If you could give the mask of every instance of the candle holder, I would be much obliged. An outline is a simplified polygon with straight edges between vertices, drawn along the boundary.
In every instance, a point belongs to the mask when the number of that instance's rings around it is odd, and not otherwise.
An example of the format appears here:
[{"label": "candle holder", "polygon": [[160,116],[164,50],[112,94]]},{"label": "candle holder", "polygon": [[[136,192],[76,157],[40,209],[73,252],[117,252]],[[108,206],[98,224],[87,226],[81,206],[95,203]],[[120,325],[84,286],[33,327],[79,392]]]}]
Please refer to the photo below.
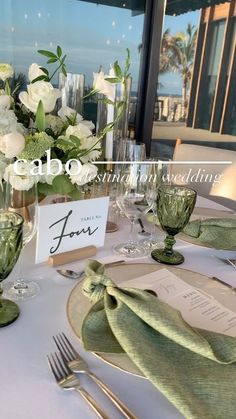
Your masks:
[{"label": "candle holder", "polygon": [[114,165],[112,159],[107,160],[106,158],[107,163],[105,165],[105,172],[108,173],[113,173],[113,167]]}]

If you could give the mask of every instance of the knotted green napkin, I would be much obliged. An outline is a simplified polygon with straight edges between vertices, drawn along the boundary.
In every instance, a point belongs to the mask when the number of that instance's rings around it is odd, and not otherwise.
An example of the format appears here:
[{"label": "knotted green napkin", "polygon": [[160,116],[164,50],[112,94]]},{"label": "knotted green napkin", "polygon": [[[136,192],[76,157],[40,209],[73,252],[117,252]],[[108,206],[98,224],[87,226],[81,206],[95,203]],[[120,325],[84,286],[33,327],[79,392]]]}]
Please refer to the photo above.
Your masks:
[{"label": "knotted green napkin", "polygon": [[86,271],[87,276],[83,285],[83,293],[95,303],[84,319],[82,329],[82,338],[85,349],[98,352],[119,353],[125,352],[143,373],[177,408],[186,418],[203,419],[235,419],[236,415],[236,339],[231,337],[190,327],[183,319],[180,313],[162,301],[145,291],[132,288],[118,288],[105,273],[104,266],[96,261],[89,261]]},{"label": "knotted green napkin", "polygon": [[196,243],[220,249],[236,249],[236,219],[228,219],[210,218],[212,219],[198,220],[188,223],[188,224],[183,231],[186,235],[196,238]]}]

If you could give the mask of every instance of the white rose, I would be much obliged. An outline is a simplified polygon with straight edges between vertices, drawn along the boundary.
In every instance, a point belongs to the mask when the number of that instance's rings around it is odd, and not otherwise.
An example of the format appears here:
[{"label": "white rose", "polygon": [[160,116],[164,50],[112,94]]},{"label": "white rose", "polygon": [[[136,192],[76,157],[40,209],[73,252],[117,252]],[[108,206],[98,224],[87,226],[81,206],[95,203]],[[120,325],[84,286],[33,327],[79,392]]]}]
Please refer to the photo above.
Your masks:
[{"label": "white rose", "polygon": [[0,63],[0,78],[2,81],[6,81],[9,78],[13,76],[14,72],[14,71],[11,65],[10,65],[6,63]]},{"label": "white rose", "polygon": [[60,171],[60,169],[59,165],[56,160],[52,160],[51,162],[50,160],[50,164],[44,163],[42,166],[42,170],[43,174],[40,178],[40,182],[50,184],[48,185],[52,185],[53,179],[58,175],[64,173],[64,169],[62,167]]},{"label": "white rose", "polygon": [[27,88],[28,93],[26,92],[22,92],[18,95],[20,100],[31,112],[36,113],[40,99],[42,101],[44,108],[45,113],[49,113],[53,111],[57,100],[61,95],[60,90],[54,88],[51,83],[43,81],[38,81],[28,85]]},{"label": "white rose", "polygon": [[0,94],[0,108],[7,109],[11,108],[10,107],[11,102],[10,99],[9,95],[4,94]]},{"label": "white rose", "polygon": [[76,112],[76,123],[78,123],[82,121],[83,119],[83,117],[73,109],[67,106],[64,106],[60,108],[58,112],[58,115],[63,121],[67,121],[67,118],[69,118],[73,116]]},{"label": "white rose", "polygon": [[87,149],[87,150],[91,149],[91,151],[89,151],[89,153],[81,157],[81,161],[84,163],[86,163],[90,161],[93,161],[99,158],[101,154],[101,144],[96,136],[93,136],[82,140],[81,143],[81,149]]},{"label": "white rose", "polygon": [[6,134],[0,137],[0,151],[4,154],[6,158],[12,158],[18,156],[23,150],[25,146],[25,138],[20,133],[14,132],[12,133]]},{"label": "white rose", "polygon": [[20,132],[21,128],[20,124],[18,124],[16,116],[13,110],[2,108],[0,106],[0,136],[13,132]]},{"label": "white rose", "polygon": [[105,78],[108,78],[109,76],[110,75],[105,75],[103,71],[98,72],[100,73],[93,73],[94,80],[93,83],[93,89],[94,89],[100,93],[105,95],[107,98],[113,102],[114,102],[115,98],[115,85],[105,80]]},{"label": "white rose", "polygon": [[14,189],[19,190],[30,190],[38,180],[38,176],[33,175],[31,174],[31,170],[36,169],[35,165],[31,163],[22,161],[17,162],[17,170],[20,175],[16,173],[14,164],[10,164],[6,169],[4,175],[4,180],[10,183]]},{"label": "white rose", "polygon": [[56,136],[57,136],[61,133],[64,126],[64,124],[62,120],[59,116],[48,114],[47,114],[45,119],[46,127],[47,128],[51,129]]},{"label": "white rose", "polygon": [[73,135],[81,139],[86,138],[92,136],[92,132],[91,131],[85,124],[81,123],[78,124],[74,126],[69,126],[66,131],[66,136],[68,137],[71,135]]},{"label": "white rose", "polygon": [[[77,174],[78,170],[78,165],[74,162],[71,163],[70,172],[70,177],[69,175],[72,184],[77,184],[75,185],[81,186],[93,180],[97,175],[98,168],[94,165],[90,163],[83,164],[79,173],[80,174]],[[72,173],[74,172],[75,174]]]},{"label": "white rose", "polygon": [[40,68],[38,64],[34,63],[32,63],[29,68],[28,75],[28,77],[30,81],[31,82],[38,77],[42,75],[46,75],[45,74]]},{"label": "white rose", "polygon": [[92,131],[95,127],[94,123],[91,121],[85,120],[83,120],[82,119],[81,124],[85,125]]}]

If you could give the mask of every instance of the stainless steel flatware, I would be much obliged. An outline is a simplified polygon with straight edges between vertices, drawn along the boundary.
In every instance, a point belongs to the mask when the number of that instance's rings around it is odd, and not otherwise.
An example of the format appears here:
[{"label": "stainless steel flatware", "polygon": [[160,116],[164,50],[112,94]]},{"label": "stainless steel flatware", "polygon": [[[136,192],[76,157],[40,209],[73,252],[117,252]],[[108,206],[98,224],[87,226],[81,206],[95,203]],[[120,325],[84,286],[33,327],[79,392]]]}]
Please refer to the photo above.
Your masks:
[{"label": "stainless steel flatware", "polygon": [[213,280],[218,282],[224,285],[232,290],[232,291],[236,292],[236,287],[234,287],[220,279],[220,278],[213,276],[212,278]]},{"label": "stainless steel flatware", "polygon": [[223,262],[228,265],[230,265],[236,269],[236,259],[224,258],[219,257],[214,255],[211,255],[215,258]]},{"label": "stainless steel flatware", "polygon": [[226,259],[226,263],[230,264],[232,266],[236,269],[236,260],[232,260],[228,258]]},{"label": "stainless steel flatware", "polygon": [[80,355],[74,348],[69,340],[64,333],[61,333],[56,336],[53,336],[54,341],[64,360],[68,366],[73,372],[87,374],[100,388],[108,397],[114,404],[124,416],[125,418],[130,419],[138,419],[119,398],[112,392],[110,388],[93,373],[89,369],[87,364]]},{"label": "stainless steel flatware", "polygon": [[[74,279],[76,280],[81,278],[84,276],[85,272],[86,271],[82,270],[78,272],[72,271],[74,270],[62,269],[57,269],[57,272],[61,275],[67,278]],[[112,266],[118,265],[126,262],[124,261],[126,260],[119,260],[117,261],[111,262],[104,265],[106,268]]]},{"label": "stainless steel flatware", "polygon": [[67,390],[74,390],[78,392],[89,405],[97,415],[101,419],[109,419],[108,415],[102,410],[94,398],[82,387],[81,388],[80,382],[77,376],[75,375],[64,361],[63,357],[59,354],[55,353],[47,356],[50,368],[51,371],[57,383],[62,389]]}]

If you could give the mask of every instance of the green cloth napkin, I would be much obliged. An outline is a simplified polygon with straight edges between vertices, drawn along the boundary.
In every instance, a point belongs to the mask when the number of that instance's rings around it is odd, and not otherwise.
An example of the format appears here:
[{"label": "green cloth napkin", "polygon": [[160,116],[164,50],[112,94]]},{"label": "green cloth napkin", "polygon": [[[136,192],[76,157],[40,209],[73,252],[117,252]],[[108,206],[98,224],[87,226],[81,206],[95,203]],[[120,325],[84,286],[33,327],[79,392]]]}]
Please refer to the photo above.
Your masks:
[{"label": "green cloth napkin", "polygon": [[145,291],[132,288],[118,288],[105,273],[103,265],[96,261],[89,261],[86,271],[87,276],[83,284],[83,292],[94,304],[84,319],[82,327],[82,338],[85,349],[98,352],[117,353],[125,352],[141,371],[153,384],[159,390],[169,399],[187,419],[236,419],[236,339],[219,334],[190,327],[183,319],[179,312],[157,298]]},{"label": "green cloth napkin", "polygon": [[200,244],[205,245],[219,249],[236,249],[236,219],[213,218],[209,219],[192,221],[184,228],[183,232],[187,235],[196,238],[196,242]]}]

